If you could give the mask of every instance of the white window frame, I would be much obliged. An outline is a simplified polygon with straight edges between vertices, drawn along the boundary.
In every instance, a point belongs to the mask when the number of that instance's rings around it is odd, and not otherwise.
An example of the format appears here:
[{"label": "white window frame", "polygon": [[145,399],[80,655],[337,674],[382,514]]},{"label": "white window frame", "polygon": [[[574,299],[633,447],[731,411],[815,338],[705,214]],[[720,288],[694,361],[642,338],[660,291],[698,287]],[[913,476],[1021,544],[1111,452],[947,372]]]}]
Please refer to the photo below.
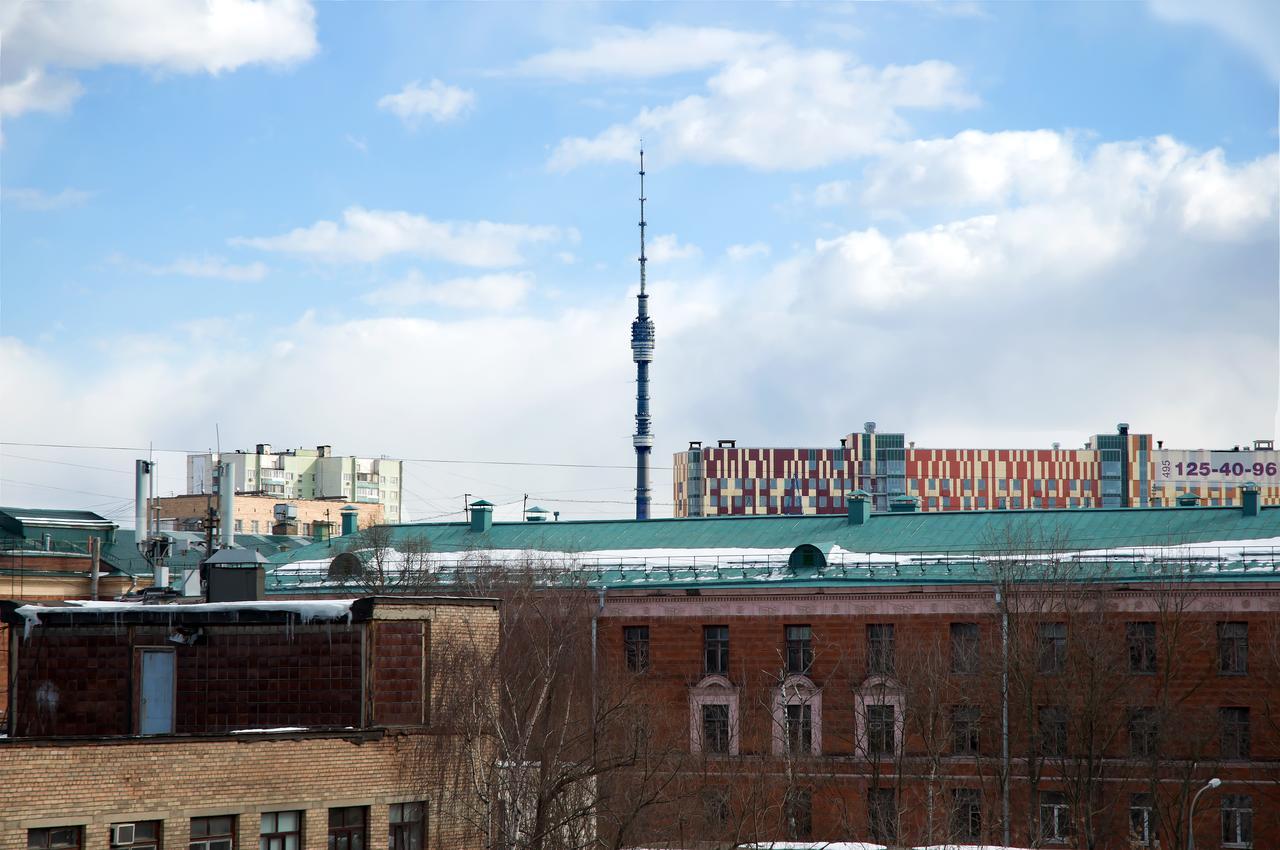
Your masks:
[{"label": "white window frame", "polygon": [[861,755],[871,757],[868,750],[867,705],[891,705],[894,709],[894,749],[892,753],[878,754],[878,758],[901,755],[904,741],[905,727],[905,697],[903,689],[896,681],[887,677],[873,676],[865,680],[855,694],[854,704],[855,714],[855,752]]},{"label": "white window frame", "polygon": [[[820,755],[822,751],[822,691],[805,675],[791,675],[786,678],[774,692],[772,709],[773,721],[772,750],[774,755]],[[786,707],[792,705],[809,705],[811,714],[811,748],[809,753],[790,753],[788,747],[788,736]]]},{"label": "white window frame", "polygon": [[[724,676],[716,674],[704,677],[697,685],[690,689],[690,746],[692,754],[704,753],[703,740],[703,717],[702,706],[707,705],[727,705],[729,718],[729,756],[736,756],[739,752],[740,727],[739,720],[739,690]],[[708,753],[708,755],[724,755],[719,753]]]}]

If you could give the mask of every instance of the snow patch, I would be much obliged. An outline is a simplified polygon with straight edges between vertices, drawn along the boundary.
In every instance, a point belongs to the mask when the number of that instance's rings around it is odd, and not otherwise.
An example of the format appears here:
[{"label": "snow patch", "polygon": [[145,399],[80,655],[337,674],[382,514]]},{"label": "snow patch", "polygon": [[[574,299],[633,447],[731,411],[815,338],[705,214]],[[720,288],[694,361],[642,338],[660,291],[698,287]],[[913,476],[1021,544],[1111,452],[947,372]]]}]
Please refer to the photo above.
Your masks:
[{"label": "snow patch", "polygon": [[292,601],[268,602],[232,602],[181,604],[151,604],[132,602],[69,600],[65,606],[24,605],[16,609],[16,613],[24,618],[24,639],[28,638],[32,629],[40,623],[40,615],[63,613],[70,614],[94,612],[119,614],[135,611],[173,614],[250,611],[283,612],[296,614],[304,624],[319,620],[334,621],[345,619],[348,624],[352,622],[351,607],[354,600]]}]

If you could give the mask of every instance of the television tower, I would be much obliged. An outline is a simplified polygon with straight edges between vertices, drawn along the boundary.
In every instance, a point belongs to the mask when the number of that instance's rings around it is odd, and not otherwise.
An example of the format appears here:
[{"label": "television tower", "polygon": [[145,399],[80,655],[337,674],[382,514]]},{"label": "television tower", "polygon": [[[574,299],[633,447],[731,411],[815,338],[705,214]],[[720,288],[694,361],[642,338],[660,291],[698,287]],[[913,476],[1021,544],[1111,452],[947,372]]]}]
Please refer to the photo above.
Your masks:
[{"label": "television tower", "polygon": [[637,372],[636,411],[636,431],[632,439],[636,455],[636,520],[647,520],[650,515],[651,494],[650,481],[650,457],[654,438],[650,429],[649,364],[653,360],[654,342],[654,322],[649,318],[646,289],[645,222],[644,162],[642,147],[640,153],[640,219],[639,223],[640,237],[640,288],[638,296],[638,314],[631,326],[631,348]]}]

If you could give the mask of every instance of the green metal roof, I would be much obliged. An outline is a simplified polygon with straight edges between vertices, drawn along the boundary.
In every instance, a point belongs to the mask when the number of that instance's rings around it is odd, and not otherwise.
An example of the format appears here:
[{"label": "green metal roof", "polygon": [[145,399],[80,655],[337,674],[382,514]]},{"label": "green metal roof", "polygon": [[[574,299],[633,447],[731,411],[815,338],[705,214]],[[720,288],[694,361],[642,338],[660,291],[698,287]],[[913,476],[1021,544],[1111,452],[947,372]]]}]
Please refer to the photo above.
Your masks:
[{"label": "green metal roof", "polygon": [[[133,529],[118,529],[114,542],[103,546],[103,559],[122,571],[131,575],[151,575],[152,567],[139,551],[135,543],[135,533]],[[164,534],[173,539],[170,555],[165,561],[173,575],[184,569],[197,567],[205,556],[203,545],[206,536],[200,532],[165,531]],[[237,546],[252,550],[266,557],[281,554],[281,549],[296,550],[311,543],[311,538],[296,536],[236,534],[235,538]]]},{"label": "green metal roof", "polygon": [[[724,517],[679,519],[563,521],[546,523],[496,522],[485,532],[472,531],[468,522],[389,525],[391,546],[407,541],[425,541],[433,552],[463,552],[476,549],[563,552],[674,549],[788,549],[808,542],[827,552],[836,547],[854,553],[943,553],[988,551],[1006,547],[1008,539],[1043,541],[1058,550],[1100,549],[1137,546],[1167,546],[1280,537],[1280,507],[1263,507],[1255,517],[1246,517],[1239,508],[1164,508],[875,513],[863,525],[851,524],[845,515]],[[270,557],[276,563],[326,558],[346,549],[349,541],[338,537]]]}]

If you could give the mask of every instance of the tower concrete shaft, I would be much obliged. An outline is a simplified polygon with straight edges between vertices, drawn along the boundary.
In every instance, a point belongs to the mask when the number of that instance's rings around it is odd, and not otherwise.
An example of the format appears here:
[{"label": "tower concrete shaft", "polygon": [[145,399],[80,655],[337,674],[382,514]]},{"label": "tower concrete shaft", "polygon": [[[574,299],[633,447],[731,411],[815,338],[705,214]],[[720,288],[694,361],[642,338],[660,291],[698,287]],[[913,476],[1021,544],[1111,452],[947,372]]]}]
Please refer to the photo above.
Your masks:
[{"label": "tower concrete shaft", "polygon": [[653,359],[655,331],[653,321],[649,318],[646,289],[645,220],[644,162],[642,148],[640,154],[640,257],[640,288],[638,296],[638,314],[631,326],[631,347],[637,371],[636,411],[635,415],[636,429],[633,440],[636,457],[636,520],[649,519],[651,502],[650,461],[653,443],[651,427],[649,381],[649,366]]}]

